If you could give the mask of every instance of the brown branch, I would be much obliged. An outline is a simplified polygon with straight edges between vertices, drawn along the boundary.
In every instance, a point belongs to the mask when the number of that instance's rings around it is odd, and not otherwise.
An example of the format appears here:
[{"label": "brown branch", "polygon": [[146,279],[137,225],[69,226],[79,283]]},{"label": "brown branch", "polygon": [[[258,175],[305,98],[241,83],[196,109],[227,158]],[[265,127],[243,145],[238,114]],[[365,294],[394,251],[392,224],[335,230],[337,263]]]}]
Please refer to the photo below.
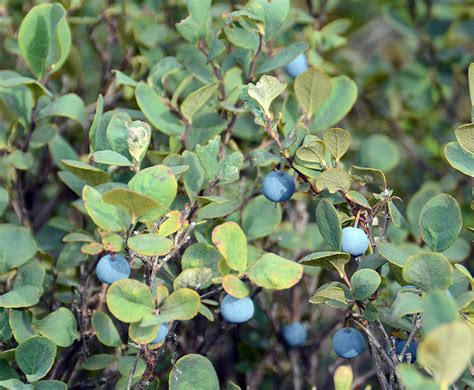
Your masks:
[{"label": "brown branch", "polygon": [[251,61],[249,69],[249,72],[245,82],[248,83],[252,82],[254,78],[255,74],[256,64],[264,46],[264,38],[262,33],[259,33],[259,43],[256,51]]}]

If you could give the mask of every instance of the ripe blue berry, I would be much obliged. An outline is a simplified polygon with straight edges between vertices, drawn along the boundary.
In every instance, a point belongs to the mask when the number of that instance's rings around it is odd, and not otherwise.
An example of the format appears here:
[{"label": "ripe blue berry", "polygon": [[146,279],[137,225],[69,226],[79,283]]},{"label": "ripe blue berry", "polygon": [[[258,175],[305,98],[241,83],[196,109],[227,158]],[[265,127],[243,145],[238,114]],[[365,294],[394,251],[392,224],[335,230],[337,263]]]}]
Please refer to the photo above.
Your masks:
[{"label": "ripe blue berry", "polygon": [[302,345],[306,342],[307,338],[307,329],[302,323],[298,322],[294,322],[284,326],[282,330],[282,335],[285,341],[289,346],[293,347],[297,347]]},{"label": "ripe blue berry", "polygon": [[166,324],[161,324],[159,328],[156,336],[151,342],[151,344],[156,344],[160,343],[164,341],[169,331],[168,325]]},{"label": "ripe blue berry", "polygon": [[289,200],[292,196],[296,188],[294,180],[288,173],[281,171],[275,171],[268,174],[265,178],[263,182],[263,193],[266,198],[271,201],[276,202],[283,202]]},{"label": "ripe blue berry", "polygon": [[369,240],[367,236],[363,230],[358,228],[352,227],[347,227],[342,230],[342,251],[349,253],[353,256],[359,256],[363,254],[367,251],[369,244]]},{"label": "ripe blue berry", "polygon": [[357,356],[363,352],[366,346],[364,337],[361,332],[351,327],[339,329],[335,334],[332,339],[332,345],[334,350],[338,356],[348,359],[353,358]]},{"label": "ripe blue berry", "polygon": [[289,75],[294,78],[298,76],[301,73],[307,70],[308,66],[306,58],[304,54],[300,54],[300,55],[291,61],[286,65],[286,70]]},{"label": "ripe blue berry", "polygon": [[[410,363],[414,363],[416,360],[417,353],[417,349],[418,345],[416,341],[413,340],[408,347],[407,351],[405,352],[405,356],[402,357],[402,362],[406,362],[408,358],[406,354],[410,353],[411,355]],[[395,342],[395,347],[397,355],[401,354],[406,343],[406,340],[396,339]]]},{"label": "ripe blue berry", "polygon": [[99,261],[96,267],[96,273],[97,277],[102,283],[111,284],[119,280],[129,277],[131,269],[129,264],[125,258],[119,255],[115,254],[116,255],[107,255],[102,257]]},{"label": "ripe blue berry", "polygon": [[254,316],[254,304],[252,300],[248,297],[240,299],[234,297],[230,295],[226,295],[223,299],[220,306],[222,316],[225,321],[232,323],[242,323],[247,321]]}]

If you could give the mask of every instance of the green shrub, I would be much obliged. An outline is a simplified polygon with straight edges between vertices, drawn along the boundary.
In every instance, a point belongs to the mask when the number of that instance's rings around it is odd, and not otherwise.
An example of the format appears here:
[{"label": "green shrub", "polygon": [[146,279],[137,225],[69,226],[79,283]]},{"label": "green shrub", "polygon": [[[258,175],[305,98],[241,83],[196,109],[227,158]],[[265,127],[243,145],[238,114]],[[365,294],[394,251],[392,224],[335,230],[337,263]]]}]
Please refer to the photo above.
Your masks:
[{"label": "green shrub", "polygon": [[[469,178],[474,176],[474,125],[465,123],[474,119],[474,74],[469,28],[472,24],[472,6],[434,1],[366,4],[338,1],[252,0],[238,7],[229,1],[64,1],[60,3],[0,2],[2,37],[0,83],[0,344],[0,389],[156,388],[187,389],[290,388],[350,388],[352,383],[386,389],[447,389],[473,386],[474,300],[470,239],[473,223]],[[281,332],[297,324],[298,335]]]}]

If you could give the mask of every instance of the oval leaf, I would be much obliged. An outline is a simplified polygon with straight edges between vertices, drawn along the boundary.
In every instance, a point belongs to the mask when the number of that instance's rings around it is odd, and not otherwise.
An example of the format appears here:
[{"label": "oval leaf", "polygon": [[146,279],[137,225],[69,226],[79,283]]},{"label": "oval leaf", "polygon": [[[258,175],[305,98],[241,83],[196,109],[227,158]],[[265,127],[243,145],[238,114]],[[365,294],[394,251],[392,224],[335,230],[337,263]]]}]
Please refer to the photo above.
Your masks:
[{"label": "oval leaf", "polygon": [[283,258],[273,253],[267,253],[260,258],[250,269],[248,273],[249,279],[258,286],[269,289],[281,290],[290,288],[300,281],[303,273],[303,267],[298,263]]},{"label": "oval leaf", "polygon": [[429,200],[424,206],[421,211],[419,222],[421,232],[424,242],[429,246],[431,250],[438,252],[442,252],[449,248],[457,239],[462,228],[462,220],[461,211],[458,204],[454,198],[447,194],[440,194]]}]

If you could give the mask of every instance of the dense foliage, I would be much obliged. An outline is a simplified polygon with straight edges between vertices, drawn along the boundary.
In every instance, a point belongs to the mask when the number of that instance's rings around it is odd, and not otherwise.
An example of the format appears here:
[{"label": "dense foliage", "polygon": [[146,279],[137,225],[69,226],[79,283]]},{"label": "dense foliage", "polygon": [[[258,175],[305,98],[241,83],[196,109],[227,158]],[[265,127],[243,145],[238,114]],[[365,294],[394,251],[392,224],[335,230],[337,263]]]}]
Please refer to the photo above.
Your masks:
[{"label": "dense foliage", "polygon": [[245,2],[198,0],[65,0],[58,2],[0,0],[0,167],[0,389],[166,388],[216,390],[220,388],[237,389],[310,388],[455,389],[474,387],[474,286],[471,244],[473,225],[470,178],[474,176],[474,52],[472,39],[474,8],[467,2],[422,1],[252,0]]}]

